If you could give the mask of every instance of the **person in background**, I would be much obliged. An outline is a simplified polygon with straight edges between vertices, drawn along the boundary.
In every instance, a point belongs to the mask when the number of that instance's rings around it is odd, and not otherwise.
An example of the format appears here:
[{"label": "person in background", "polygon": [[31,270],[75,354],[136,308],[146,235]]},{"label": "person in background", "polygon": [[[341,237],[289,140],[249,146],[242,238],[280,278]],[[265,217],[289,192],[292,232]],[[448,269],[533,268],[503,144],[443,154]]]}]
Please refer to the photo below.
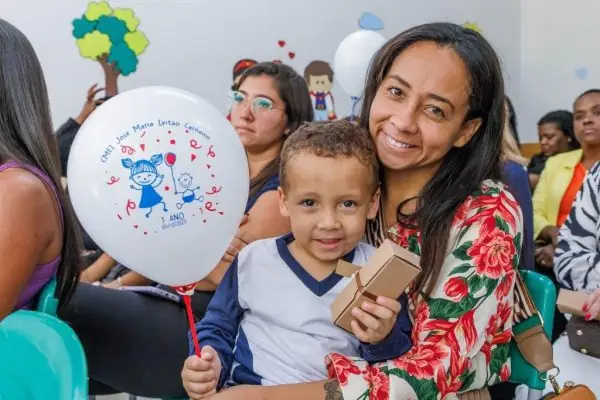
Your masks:
[{"label": "person in background", "polygon": [[[104,72],[105,84],[105,88],[99,88],[97,84],[92,85],[88,90],[85,103],[79,115],[75,118],[70,118],[58,128],[55,134],[58,140],[61,166],[61,172],[63,177],[67,176],[68,159],[72,144],[81,126],[96,108],[98,106],[118,94],[118,79],[120,72],[114,63],[109,63],[106,54],[98,58]],[[95,98],[101,91],[105,91],[105,96],[100,98]]]},{"label": "person in background", "polygon": [[535,190],[541,174],[548,158],[554,155],[574,150],[580,148],[579,143],[575,137],[574,130],[573,114],[569,111],[565,110],[555,110],[544,115],[538,122],[538,131],[540,147],[541,151],[532,157],[529,163],[528,168],[529,179],[532,190]]},{"label": "person in background", "polygon": [[508,123],[510,127],[510,132],[514,139],[515,144],[516,142],[517,149],[520,149],[521,143],[517,128],[517,121],[516,112],[513,104],[510,98],[506,96],[505,102],[508,115],[507,117]]},{"label": "person in background", "polygon": [[[252,59],[242,59],[235,63],[232,73],[232,78],[233,82],[231,88],[234,92],[241,79],[242,75],[245,71],[258,64],[258,62]],[[231,122],[231,110],[228,111],[227,118]]]},{"label": "person in background", "polygon": [[[187,338],[189,330],[185,310],[180,301],[171,301],[169,297],[123,290],[114,290],[87,284],[80,284],[69,307],[59,314],[75,331],[85,348],[90,378],[90,394],[98,395],[122,392],[153,398],[177,398],[185,396],[180,373],[181,367],[188,356]],[[279,185],[279,160],[281,149],[287,137],[303,123],[313,120],[312,106],[306,82],[290,66],[267,62],[255,65],[244,73],[233,96],[231,121],[247,153],[248,165],[251,180],[246,208],[247,221],[241,226],[222,260],[207,278],[199,283],[191,299],[194,313],[197,320],[202,318],[217,286],[240,249],[257,240],[282,235],[290,231],[289,219],[282,216],[279,210],[277,189]],[[155,356],[160,348],[160,357]]]},{"label": "person in background", "polygon": [[523,234],[522,249],[519,264],[520,269],[534,270],[534,251],[535,249],[533,237],[533,212],[532,197],[527,174],[526,166],[528,161],[521,153],[512,131],[512,125],[510,122],[511,113],[507,96],[505,110],[506,114],[503,134],[501,159],[502,161],[502,174],[503,180],[508,186],[521,208],[523,216]]},{"label": "person in background", "polygon": [[[600,160],[600,89],[591,89],[578,96],[574,103],[574,134],[581,146],[578,150],[562,153],[549,157],[543,170],[533,196],[534,218],[534,237],[536,241],[536,247],[535,254],[537,271],[547,276],[557,283],[553,268],[554,256],[559,230],[569,215],[574,200],[581,187],[587,173],[593,164]],[[565,329],[567,321],[563,314],[556,309],[553,332],[553,339],[557,339]]]},{"label": "person in background", "polygon": [[0,119],[0,236],[0,321],[14,310],[33,308],[39,291],[55,276],[57,283],[56,294],[59,300],[59,308],[63,308],[71,296],[79,278],[81,262],[80,255],[80,241],[74,215],[61,184],[58,150],[53,132],[47,90],[42,69],[36,54],[28,39],[16,28],[0,18]]}]

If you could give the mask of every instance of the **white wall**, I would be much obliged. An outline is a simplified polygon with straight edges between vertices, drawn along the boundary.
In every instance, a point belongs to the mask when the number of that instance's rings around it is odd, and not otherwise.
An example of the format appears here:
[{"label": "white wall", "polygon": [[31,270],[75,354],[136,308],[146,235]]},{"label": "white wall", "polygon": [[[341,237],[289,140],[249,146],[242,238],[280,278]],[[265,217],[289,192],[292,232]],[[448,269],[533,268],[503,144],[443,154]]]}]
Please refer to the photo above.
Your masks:
[{"label": "white wall", "polygon": [[[460,23],[476,21],[485,35],[495,46],[502,58],[506,69],[508,93],[514,97],[519,86],[520,65],[519,24],[520,2],[516,0],[492,2],[476,0],[435,0],[402,2],[389,0],[302,0],[296,1],[274,0],[138,0],[118,1],[110,1],[112,7],[132,7],[141,21],[139,28],[148,36],[150,43],[146,53],[141,55],[137,73],[120,80],[122,90],[148,85],[169,85],[189,90],[203,96],[225,112],[228,105],[227,92],[231,84],[231,68],[238,59],[248,57],[260,60],[283,59],[302,74],[306,65],[317,58],[332,62],[336,48],[346,35],[358,29],[358,20],[363,12],[369,11],[381,17],[386,25],[381,34],[388,38],[411,26],[429,21],[444,20]],[[42,62],[49,88],[55,125],[78,113],[83,102],[87,88],[94,82],[102,82],[100,66],[80,57],[71,32],[71,20],[84,14],[88,1],[80,0],[42,1],[38,0],[0,0],[1,17],[15,24],[30,38]],[[350,103],[339,87],[334,86],[337,115],[348,115]],[[293,61],[286,56],[288,49],[297,53]],[[288,43],[283,50],[277,44],[280,39]]]},{"label": "white wall", "polygon": [[536,124],[540,117],[549,111],[560,108],[571,110],[574,98],[586,89],[600,86],[600,54],[598,50],[597,40],[600,35],[600,26],[597,19],[600,14],[600,2],[593,0],[566,1],[562,0],[526,0],[521,3],[521,84],[517,105],[520,122],[519,134],[528,142],[537,142]]}]

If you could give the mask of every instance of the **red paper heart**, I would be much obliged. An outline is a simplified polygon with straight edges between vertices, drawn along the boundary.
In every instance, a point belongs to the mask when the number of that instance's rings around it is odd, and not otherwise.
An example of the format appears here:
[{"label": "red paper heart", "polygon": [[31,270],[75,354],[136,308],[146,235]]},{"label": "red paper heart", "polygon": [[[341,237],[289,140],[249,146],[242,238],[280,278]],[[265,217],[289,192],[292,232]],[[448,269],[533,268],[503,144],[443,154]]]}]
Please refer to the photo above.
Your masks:
[{"label": "red paper heart", "polygon": [[170,142],[170,144],[174,144],[173,145],[176,143],[175,139],[171,139]]},{"label": "red paper heart", "polygon": [[224,215],[224,212],[217,212],[221,215]]},{"label": "red paper heart", "polygon": [[293,52],[289,52],[288,54],[290,59],[292,59],[292,61],[295,57],[297,55]]},{"label": "red paper heart", "polygon": [[192,162],[197,158],[195,154],[191,154],[191,160]]},{"label": "red paper heart", "polygon": [[140,144],[140,147],[142,151],[145,151],[145,144]]},{"label": "red paper heart", "polygon": [[211,165],[209,164],[207,164],[207,168],[210,169],[211,167]]},{"label": "red paper heart", "polygon": [[137,229],[138,227],[138,225],[134,225],[134,228]]},{"label": "red paper heart", "polygon": [[169,191],[170,189],[170,187],[168,186],[166,186],[164,187],[165,191]]},{"label": "red paper heart", "polygon": [[279,40],[278,43],[279,46],[283,48],[286,44],[287,43],[283,40]]}]

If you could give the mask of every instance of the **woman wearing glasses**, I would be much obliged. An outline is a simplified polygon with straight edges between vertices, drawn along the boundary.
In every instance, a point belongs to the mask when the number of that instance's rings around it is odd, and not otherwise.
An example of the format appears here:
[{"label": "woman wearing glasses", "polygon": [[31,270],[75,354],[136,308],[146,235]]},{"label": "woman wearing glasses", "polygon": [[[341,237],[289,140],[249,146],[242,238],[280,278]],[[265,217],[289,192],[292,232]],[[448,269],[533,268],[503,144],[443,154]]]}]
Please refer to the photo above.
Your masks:
[{"label": "woman wearing glasses", "polygon": [[[69,322],[81,340],[87,356],[90,380],[90,394],[98,395],[123,392],[154,398],[175,398],[185,396],[180,375],[181,367],[188,355],[187,341],[188,327],[184,309],[176,302],[146,294],[117,290],[80,283],[70,304],[60,316]],[[285,138],[303,123],[314,119],[309,92],[304,79],[288,66],[271,63],[261,63],[245,71],[232,94],[231,122],[246,150],[251,181],[246,211],[248,218],[240,228],[229,249],[212,273],[196,287],[197,292],[192,298],[196,317],[201,318],[216,286],[239,250],[252,241],[284,234],[289,231],[289,221],[280,215],[277,198],[279,155]]]}]

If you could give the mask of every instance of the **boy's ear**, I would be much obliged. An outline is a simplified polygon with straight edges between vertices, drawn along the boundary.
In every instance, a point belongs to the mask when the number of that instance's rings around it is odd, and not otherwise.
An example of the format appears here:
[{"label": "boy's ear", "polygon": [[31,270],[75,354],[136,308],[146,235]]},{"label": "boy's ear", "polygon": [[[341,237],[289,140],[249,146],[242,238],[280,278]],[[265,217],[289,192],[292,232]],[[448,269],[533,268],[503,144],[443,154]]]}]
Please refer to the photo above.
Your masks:
[{"label": "boy's ear", "polygon": [[368,219],[374,219],[376,216],[379,209],[381,191],[378,187],[369,205],[369,208],[367,216]]},{"label": "boy's ear", "polygon": [[285,217],[289,217],[290,215],[289,210],[286,204],[286,197],[284,192],[281,186],[280,186],[277,191],[278,191],[279,199],[279,206],[281,215]]}]

